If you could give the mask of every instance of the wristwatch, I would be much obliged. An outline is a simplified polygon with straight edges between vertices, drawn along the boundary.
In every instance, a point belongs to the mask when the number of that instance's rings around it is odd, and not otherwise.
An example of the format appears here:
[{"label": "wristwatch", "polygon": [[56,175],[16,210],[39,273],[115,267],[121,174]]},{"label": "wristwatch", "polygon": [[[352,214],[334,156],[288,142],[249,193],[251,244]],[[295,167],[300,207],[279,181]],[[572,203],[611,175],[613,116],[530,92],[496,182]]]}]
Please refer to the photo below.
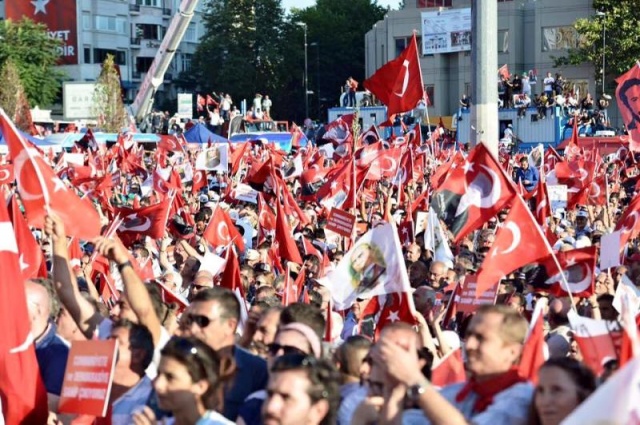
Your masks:
[{"label": "wristwatch", "polygon": [[419,383],[408,387],[407,392],[407,396],[412,402],[417,403],[421,395],[425,393],[427,387],[431,385],[429,381],[425,378]]},{"label": "wristwatch", "polygon": [[117,268],[120,273],[122,273],[123,269],[127,267],[133,267],[132,263],[130,261],[126,261],[126,262],[117,265]]}]

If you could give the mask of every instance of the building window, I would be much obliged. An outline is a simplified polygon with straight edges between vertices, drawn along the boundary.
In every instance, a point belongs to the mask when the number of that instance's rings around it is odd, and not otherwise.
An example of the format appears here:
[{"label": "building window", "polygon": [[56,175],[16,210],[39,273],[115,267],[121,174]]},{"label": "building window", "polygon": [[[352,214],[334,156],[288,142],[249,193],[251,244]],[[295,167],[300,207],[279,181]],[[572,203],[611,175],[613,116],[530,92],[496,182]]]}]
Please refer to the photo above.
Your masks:
[{"label": "building window", "polygon": [[84,63],[87,64],[91,64],[91,48],[89,47],[84,47]]},{"label": "building window", "polygon": [[190,72],[192,69],[192,65],[193,55],[191,54],[184,54],[183,56],[182,67],[182,71],[185,72]]},{"label": "building window", "polygon": [[576,48],[583,44],[581,38],[573,26],[564,26],[560,27],[543,27],[541,32],[542,38],[542,51],[544,52],[562,50],[572,48]]},{"label": "building window", "polygon": [[153,57],[137,57],[136,60],[136,72],[142,73],[146,73],[149,69],[154,59]]},{"label": "building window", "polygon": [[161,0],[139,0],[138,3],[144,6],[157,7],[162,7]]},{"label": "building window", "polygon": [[440,7],[452,7],[452,0],[417,0],[417,7],[419,8]]},{"label": "building window", "polygon": [[149,40],[162,40],[162,27],[158,25],[152,24],[138,24],[136,30],[136,34],[144,39]]},{"label": "building window", "polygon": [[425,85],[425,90],[427,97],[427,104],[430,106],[435,106],[435,102],[434,91],[435,86],[433,85]]},{"label": "building window", "polygon": [[188,42],[196,42],[198,41],[196,24],[195,23],[191,23],[188,27],[185,33],[184,40]]},{"label": "building window", "polygon": [[122,51],[107,49],[94,48],[94,57],[93,63],[103,63],[107,56],[108,55],[113,55],[117,65],[126,65],[126,52]]},{"label": "building window", "polygon": [[83,14],[82,17],[82,24],[83,30],[91,30],[92,28],[91,22],[91,18],[90,14]]},{"label": "building window", "polygon": [[[398,57],[405,49],[411,41],[412,36],[408,36],[410,37],[405,37],[395,38],[395,56],[393,57]],[[418,55],[421,55],[422,49],[421,37],[416,37]]]},{"label": "building window", "polygon": [[102,31],[117,32],[121,34],[127,34],[127,22],[125,18],[95,15],[95,26],[96,30]]},{"label": "building window", "polygon": [[498,53],[508,53],[509,51],[509,31],[507,30],[499,30],[498,33]]}]

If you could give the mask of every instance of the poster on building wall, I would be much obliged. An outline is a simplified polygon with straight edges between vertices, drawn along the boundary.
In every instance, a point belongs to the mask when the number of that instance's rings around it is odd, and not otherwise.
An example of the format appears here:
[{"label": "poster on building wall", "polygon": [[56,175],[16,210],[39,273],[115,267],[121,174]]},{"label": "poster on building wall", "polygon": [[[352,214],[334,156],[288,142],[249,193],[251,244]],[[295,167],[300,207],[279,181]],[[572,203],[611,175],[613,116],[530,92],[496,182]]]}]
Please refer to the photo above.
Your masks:
[{"label": "poster on building wall", "polygon": [[178,115],[182,118],[193,119],[193,95],[190,93],[179,93],[177,100],[178,104],[177,107],[177,111]]},{"label": "poster on building wall", "polygon": [[61,40],[61,44],[58,48],[60,55],[60,64],[65,65],[73,65],[78,64],[77,39],[77,23],[76,0],[56,0],[55,2],[48,0],[44,0],[24,1],[13,0],[5,2],[6,6],[5,12],[6,18],[17,22],[23,18],[29,18],[37,23],[41,23],[47,26],[49,38],[56,38]]},{"label": "poster on building wall", "polygon": [[421,16],[423,55],[432,54],[458,52],[471,50],[471,8],[463,8],[438,11],[421,12]]},{"label": "poster on building wall", "polygon": [[65,118],[69,120],[98,118],[94,106],[94,95],[96,84],[89,82],[63,82],[63,113]]}]

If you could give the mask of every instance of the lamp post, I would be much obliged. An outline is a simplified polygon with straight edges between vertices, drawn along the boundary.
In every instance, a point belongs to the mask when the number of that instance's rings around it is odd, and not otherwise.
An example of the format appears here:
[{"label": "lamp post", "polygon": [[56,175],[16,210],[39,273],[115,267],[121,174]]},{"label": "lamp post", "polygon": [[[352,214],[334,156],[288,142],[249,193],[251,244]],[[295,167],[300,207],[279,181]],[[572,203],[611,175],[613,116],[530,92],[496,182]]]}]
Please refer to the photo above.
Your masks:
[{"label": "lamp post", "polygon": [[304,60],[305,64],[304,79],[305,103],[305,119],[309,117],[308,93],[308,58],[307,51],[308,47],[307,42],[307,24],[303,22],[299,22],[298,25],[302,26],[304,30]]},{"label": "lamp post", "polygon": [[320,96],[321,98],[320,83],[320,73],[319,50],[319,46],[320,46],[319,42],[313,42],[309,45],[316,47],[316,69],[317,91],[316,96],[317,94],[317,99],[318,119],[320,119],[321,109],[321,103]]},{"label": "lamp post", "polygon": [[606,56],[605,52],[606,46],[606,23],[604,18],[607,16],[605,12],[597,11],[596,14],[597,16],[602,17],[603,30],[602,65],[602,95],[606,94],[605,93],[605,83],[606,73],[605,62]]}]

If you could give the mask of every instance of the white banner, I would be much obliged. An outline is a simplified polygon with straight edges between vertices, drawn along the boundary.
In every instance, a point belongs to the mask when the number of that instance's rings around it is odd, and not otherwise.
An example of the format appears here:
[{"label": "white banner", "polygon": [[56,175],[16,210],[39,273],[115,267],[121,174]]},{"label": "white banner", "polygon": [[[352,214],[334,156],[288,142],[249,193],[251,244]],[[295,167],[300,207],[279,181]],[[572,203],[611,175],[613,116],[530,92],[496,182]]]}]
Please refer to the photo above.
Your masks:
[{"label": "white banner", "polygon": [[462,8],[449,10],[421,12],[422,42],[422,55],[432,54],[458,52],[471,50],[471,8]]},{"label": "white banner", "polygon": [[177,111],[178,115],[182,118],[193,119],[193,107],[192,103],[193,99],[193,95],[190,93],[179,93],[177,96]]},{"label": "white banner", "polygon": [[198,154],[195,165],[195,170],[220,171],[226,173],[228,170],[228,145],[223,143],[211,145],[212,147],[204,150]]}]

